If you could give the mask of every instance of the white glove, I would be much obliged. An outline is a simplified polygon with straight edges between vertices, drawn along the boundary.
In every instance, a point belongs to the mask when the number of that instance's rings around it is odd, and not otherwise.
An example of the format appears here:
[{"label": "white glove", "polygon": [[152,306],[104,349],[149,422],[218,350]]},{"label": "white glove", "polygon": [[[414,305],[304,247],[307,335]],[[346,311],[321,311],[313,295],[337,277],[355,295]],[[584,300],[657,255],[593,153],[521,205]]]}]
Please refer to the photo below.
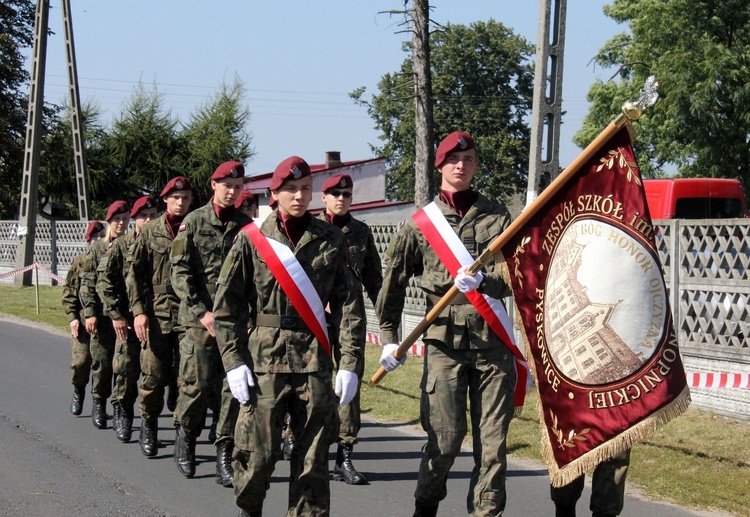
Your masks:
[{"label": "white glove", "polygon": [[350,403],[356,394],[358,387],[358,377],[356,373],[346,370],[339,369],[335,378],[335,394],[340,397],[340,405],[344,406]]},{"label": "white glove", "polygon": [[393,354],[398,348],[398,344],[385,344],[381,355],[380,362],[381,366],[387,371],[390,372],[394,370],[399,366],[404,364],[407,358],[407,355],[405,355],[400,359],[396,359]]},{"label": "white glove", "polygon": [[466,271],[470,266],[464,266],[459,269],[454,281],[454,284],[461,293],[465,293],[477,289],[483,280],[483,275],[480,270],[473,276],[467,275]]},{"label": "white glove", "polygon": [[232,369],[226,372],[228,384],[232,394],[242,405],[248,402],[250,398],[249,391],[249,386],[255,386],[252,370],[247,365],[243,364]]}]

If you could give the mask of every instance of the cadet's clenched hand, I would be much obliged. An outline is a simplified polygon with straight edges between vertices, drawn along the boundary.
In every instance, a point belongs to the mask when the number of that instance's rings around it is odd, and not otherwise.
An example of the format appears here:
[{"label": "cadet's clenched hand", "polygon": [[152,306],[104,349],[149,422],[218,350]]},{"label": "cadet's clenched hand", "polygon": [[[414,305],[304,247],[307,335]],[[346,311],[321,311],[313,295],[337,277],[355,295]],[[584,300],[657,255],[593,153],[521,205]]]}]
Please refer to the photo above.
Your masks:
[{"label": "cadet's clenched hand", "polygon": [[479,270],[473,277],[465,273],[469,266],[463,266],[458,271],[457,275],[454,280],[454,284],[461,293],[465,293],[477,289],[483,280],[483,274]]},{"label": "cadet's clenched hand", "polygon": [[396,359],[393,354],[398,348],[398,344],[384,344],[380,360],[380,364],[386,371],[390,372],[394,370],[399,366],[405,363],[407,356],[405,355],[399,359]]}]

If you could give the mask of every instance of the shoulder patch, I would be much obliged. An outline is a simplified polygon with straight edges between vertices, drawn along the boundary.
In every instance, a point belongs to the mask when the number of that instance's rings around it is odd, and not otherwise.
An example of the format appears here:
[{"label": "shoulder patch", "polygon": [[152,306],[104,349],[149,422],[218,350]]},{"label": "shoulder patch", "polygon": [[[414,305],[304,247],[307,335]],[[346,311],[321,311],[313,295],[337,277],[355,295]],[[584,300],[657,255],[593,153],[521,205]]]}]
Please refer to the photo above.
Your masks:
[{"label": "shoulder patch", "polygon": [[178,229],[178,232],[181,232],[186,230],[186,226],[184,223],[182,225],[181,223]]}]

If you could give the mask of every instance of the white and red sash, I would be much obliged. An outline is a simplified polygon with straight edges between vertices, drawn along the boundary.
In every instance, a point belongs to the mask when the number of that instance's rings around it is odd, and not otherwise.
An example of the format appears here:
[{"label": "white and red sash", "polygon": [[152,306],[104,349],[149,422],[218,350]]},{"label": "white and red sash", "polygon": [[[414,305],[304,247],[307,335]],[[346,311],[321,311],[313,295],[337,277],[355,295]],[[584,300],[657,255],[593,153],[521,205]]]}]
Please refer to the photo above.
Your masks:
[{"label": "white and red sash", "polygon": [[[449,273],[455,278],[460,267],[472,265],[475,261],[434,201],[415,213],[412,217],[429,244]],[[515,343],[509,318],[501,301],[473,290],[464,294],[467,298],[511,352],[515,358],[517,377],[514,399],[517,412],[523,405],[530,378],[527,362]]]},{"label": "white and red sash", "polygon": [[331,357],[331,350],[325,317],[324,307],[320,298],[311,281],[292,251],[287,245],[263,235],[258,227],[254,223],[250,223],[243,228],[274,276],[283,291],[290,300],[302,319],[327,353]]}]

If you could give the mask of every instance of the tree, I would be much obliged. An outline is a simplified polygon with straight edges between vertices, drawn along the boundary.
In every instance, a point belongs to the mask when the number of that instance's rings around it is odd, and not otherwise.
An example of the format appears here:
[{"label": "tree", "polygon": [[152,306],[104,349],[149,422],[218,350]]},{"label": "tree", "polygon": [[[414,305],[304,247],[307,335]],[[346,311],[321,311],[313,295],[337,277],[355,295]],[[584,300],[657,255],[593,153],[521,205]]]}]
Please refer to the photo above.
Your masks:
[{"label": "tree", "polygon": [[[479,169],[474,181],[475,188],[492,198],[505,198],[526,188],[530,131],[524,118],[530,113],[533,91],[533,46],[499,22],[490,20],[465,26],[449,24],[431,35],[430,43],[431,51],[432,90],[434,103],[434,137],[436,142],[451,132],[457,130],[469,131],[476,140],[479,153]],[[382,146],[371,145],[373,152],[386,158],[390,169],[386,179],[386,193],[389,199],[398,200],[414,199],[414,138],[413,61],[406,57],[398,72],[385,74],[378,84],[378,93],[369,101],[364,100],[365,88],[360,88],[349,94],[356,102],[366,107],[381,134]],[[433,184],[440,185],[438,173],[434,171]],[[406,43],[403,50],[411,52],[411,45]]]},{"label": "tree", "polygon": [[732,177],[740,179],[747,190],[750,186],[750,38],[750,4],[744,0],[669,0],[658,2],[647,0],[615,0],[603,9],[610,18],[629,25],[630,33],[619,34],[610,39],[595,57],[596,64],[613,69],[619,81],[597,82],[590,89],[588,98],[592,105],[582,128],[575,137],[575,143],[582,147],[589,143],[614,116],[626,99],[635,97],[649,75],[655,75],[660,84],[660,101],[640,118],[636,145],[641,169],[646,176],[659,176],[667,164],[674,165],[681,176]]},{"label": "tree", "polygon": [[[108,152],[108,170],[99,170],[89,163],[89,177],[92,197],[99,199],[102,193],[109,193],[109,199],[116,192],[116,198],[129,200],[147,194],[158,195],[165,183],[178,174],[183,174],[181,158],[181,144],[177,130],[178,122],[164,106],[164,98],[155,85],[149,90],[140,82],[121,114],[114,119],[111,131],[106,139],[106,145]],[[116,186],[111,190],[110,185]]]},{"label": "tree", "polygon": [[0,5],[0,75],[0,183],[4,188],[0,188],[0,219],[16,218],[17,214],[23,166],[28,95],[27,88],[28,76],[24,66],[23,49],[31,47],[33,42],[35,10],[33,1],[27,0],[4,0]]},{"label": "tree", "polygon": [[236,77],[231,84],[221,83],[218,91],[203,105],[190,115],[190,121],[184,129],[181,135],[184,140],[184,153],[185,173],[192,181],[196,202],[205,204],[212,194],[210,187],[210,177],[218,165],[226,161],[235,160],[243,163],[254,154],[251,146],[252,135],[247,128],[250,117],[249,108],[244,103],[245,88],[240,79]]},{"label": "tree", "polygon": [[[72,132],[69,106],[65,106],[52,119],[43,137],[40,168],[39,189],[40,206],[44,206],[47,202],[52,201],[65,207],[59,215],[64,218],[78,219],[78,207]],[[101,110],[93,103],[84,103],[81,107],[81,115],[88,170],[92,213],[102,216],[112,201],[111,192],[121,191],[115,177],[108,173],[114,169],[107,147],[108,137],[106,129],[100,122]]]}]

